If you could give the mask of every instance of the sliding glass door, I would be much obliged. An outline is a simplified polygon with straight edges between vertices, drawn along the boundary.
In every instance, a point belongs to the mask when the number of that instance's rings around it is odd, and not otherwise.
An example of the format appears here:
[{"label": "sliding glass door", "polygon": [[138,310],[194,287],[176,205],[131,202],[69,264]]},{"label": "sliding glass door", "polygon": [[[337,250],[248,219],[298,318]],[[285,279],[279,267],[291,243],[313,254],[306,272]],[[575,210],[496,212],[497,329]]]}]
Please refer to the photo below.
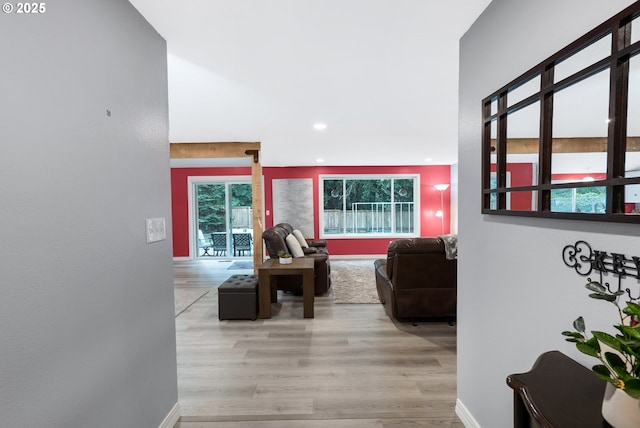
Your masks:
[{"label": "sliding glass door", "polygon": [[195,253],[198,258],[221,258],[252,257],[253,251],[253,239],[251,183],[238,180],[231,181],[227,180],[194,183],[194,194],[195,232]]}]

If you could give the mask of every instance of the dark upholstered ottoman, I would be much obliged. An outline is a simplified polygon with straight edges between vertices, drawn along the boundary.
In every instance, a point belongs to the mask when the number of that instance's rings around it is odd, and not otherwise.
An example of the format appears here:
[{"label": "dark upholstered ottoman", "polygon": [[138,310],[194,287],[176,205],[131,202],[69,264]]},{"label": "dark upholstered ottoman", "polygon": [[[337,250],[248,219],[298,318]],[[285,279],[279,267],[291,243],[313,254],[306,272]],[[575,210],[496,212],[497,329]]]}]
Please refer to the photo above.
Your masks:
[{"label": "dark upholstered ottoman", "polygon": [[231,276],[218,287],[218,304],[219,320],[254,320],[257,318],[258,308],[257,291],[258,279],[258,275],[240,275],[236,274]]}]

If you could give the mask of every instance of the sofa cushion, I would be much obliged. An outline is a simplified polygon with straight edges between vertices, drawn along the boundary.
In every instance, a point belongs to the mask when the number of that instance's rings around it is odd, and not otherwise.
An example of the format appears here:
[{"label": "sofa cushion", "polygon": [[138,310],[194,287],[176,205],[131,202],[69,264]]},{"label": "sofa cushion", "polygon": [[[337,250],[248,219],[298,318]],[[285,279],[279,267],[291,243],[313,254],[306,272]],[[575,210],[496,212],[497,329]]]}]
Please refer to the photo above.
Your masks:
[{"label": "sofa cushion", "polygon": [[292,234],[288,234],[285,240],[290,252],[294,258],[304,257],[304,253],[297,238]]},{"label": "sofa cushion", "polygon": [[309,246],[307,242],[302,234],[299,230],[295,229],[292,233],[297,239],[303,249],[305,248],[309,248]]}]

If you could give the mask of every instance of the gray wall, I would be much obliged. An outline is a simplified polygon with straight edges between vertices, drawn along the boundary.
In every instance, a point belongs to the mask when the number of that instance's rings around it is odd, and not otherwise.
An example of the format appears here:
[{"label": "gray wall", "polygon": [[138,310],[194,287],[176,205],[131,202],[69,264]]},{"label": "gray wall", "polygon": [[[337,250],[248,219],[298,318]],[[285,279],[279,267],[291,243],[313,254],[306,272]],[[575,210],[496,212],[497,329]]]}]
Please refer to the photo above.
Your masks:
[{"label": "gray wall", "polygon": [[165,217],[170,226],[170,187],[169,172],[166,43],[126,0],[58,1],[46,3],[47,11],[40,15],[0,14],[0,384],[0,425],[20,427],[158,427],[177,401],[177,392],[171,246],[170,239],[149,245],[145,243],[145,218]]},{"label": "gray wall", "polygon": [[565,245],[584,239],[598,249],[640,256],[640,227],[633,225],[484,216],[480,213],[481,143],[481,99],[488,95],[631,4],[629,0],[537,0],[494,0],[461,40],[459,150],[459,247],[458,400],[482,428],[504,428],[512,426],[512,391],[504,381],[508,374],[528,371],[538,356],[545,351],[558,349],[590,367],[595,361],[580,354],[559,335],[579,315],[584,315],[589,329],[603,328],[609,330],[616,314],[603,302],[590,301],[584,288],[585,280],[563,264],[560,253]]}]

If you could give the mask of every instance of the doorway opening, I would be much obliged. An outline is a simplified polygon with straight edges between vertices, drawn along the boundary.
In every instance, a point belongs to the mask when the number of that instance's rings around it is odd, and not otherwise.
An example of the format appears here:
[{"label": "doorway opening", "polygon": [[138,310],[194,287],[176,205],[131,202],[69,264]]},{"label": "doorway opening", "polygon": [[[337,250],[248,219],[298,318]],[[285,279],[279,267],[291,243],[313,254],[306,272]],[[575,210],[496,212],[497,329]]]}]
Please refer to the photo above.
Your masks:
[{"label": "doorway opening", "polygon": [[195,259],[252,259],[254,253],[252,191],[251,177],[192,177],[190,210],[192,214],[190,220],[193,239],[191,249]]}]

